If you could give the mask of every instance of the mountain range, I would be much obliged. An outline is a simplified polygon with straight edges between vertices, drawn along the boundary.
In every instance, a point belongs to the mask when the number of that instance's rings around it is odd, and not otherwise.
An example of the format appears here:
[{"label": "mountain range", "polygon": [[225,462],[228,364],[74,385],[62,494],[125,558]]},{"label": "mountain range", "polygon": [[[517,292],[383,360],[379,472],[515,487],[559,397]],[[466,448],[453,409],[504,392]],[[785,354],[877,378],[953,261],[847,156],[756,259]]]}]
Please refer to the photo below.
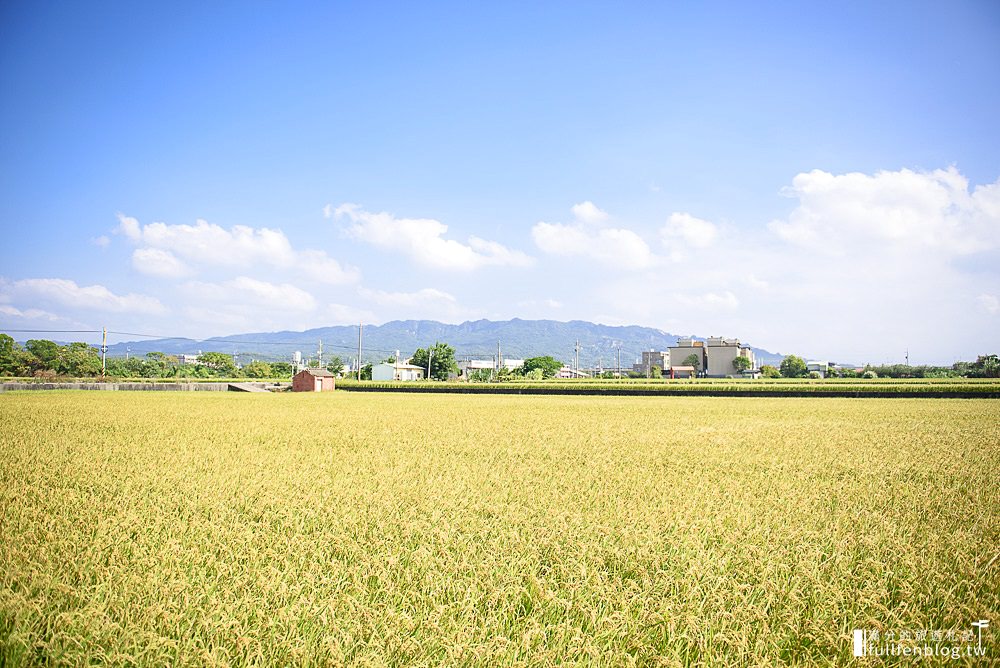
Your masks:
[{"label": "mountain range", "polygon": [[[582,321],[524,320],[515,318],[507,321],[476,320],[455,325],[426,320],[391,321],[381,325],[365,325],[362,336],[362,356],[365,362],[379,361],[399,351],[406,358],[415,350],[439,342],[447,343],[456,349],[456,358],[492,359],[499,347],[503,357],[521,359],[535,356],[550,355],[566,363],[572,363],[578,341],[581,367],[615,368],[619,349],[622,367],[630,367],[644,350],[664,350],[677,343],[678,335],[647,327],[635,326],[611,326]],[[193,354],[212,351],[238,354],[241,363],[256,359],[268,361],[290,361],[294,352],[299,351],[305,359],[316,358],[321,341],[324,361],[337,354],[345,363],[356,358],[358,349],[358,324],[317,328],[299,332],[287,331],[239,334],[202,340],[172,338],[130,341],[109,346],[108,354],[112,356],[139,355],[155,351],[171,354]],[[753,347],[759,364],[778,364],[784,355]]]}]

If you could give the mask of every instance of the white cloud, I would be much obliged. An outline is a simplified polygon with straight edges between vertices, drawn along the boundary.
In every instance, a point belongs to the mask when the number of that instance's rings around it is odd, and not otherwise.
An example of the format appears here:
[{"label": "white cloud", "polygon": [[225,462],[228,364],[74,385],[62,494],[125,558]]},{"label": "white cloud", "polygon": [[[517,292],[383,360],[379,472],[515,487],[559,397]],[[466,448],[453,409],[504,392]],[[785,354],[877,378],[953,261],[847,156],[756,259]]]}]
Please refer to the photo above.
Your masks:
[{"label": "white cloud", "polygon": [[58,316],[50,312],[34,308],[22,309],[7,305],[0,305],[0,313],[7,316],[29,320],[37,320],[58,321],[63,319]]},{"label": "white cloud", "polygon": [[335,303],[331,303],[326,306],[325,312],[323,316],[328,324],[355,324],[360,322],[371,323],[375,321],[376,317],[371,310],[353,307],[353,306]]},{"label": "white cloud", "polygon": [[118,295],[101,285],[79,286],[73,280],[50,278],[17,280],[3,285],[6,302],[49,302],[66,307],[110,312],[153,315],[165,313],[167,309],[154,297],[133,293]]},{"label": "white cloud", "polygon": [[554,299],[531,299],[527,300],[523,300],[517,303],[517,307],[534,310],[542,310],[559,309],[563,307],[563,303]]},{"label": "white cloud", "polygon": [[105,248],[109,246],[110,242],[110,238],[105,235],[103,235],[90,239],[92,244],[101,248]]},{"label": "white cloud", "polygon": [[391,292],[362,288],[359,293],[364,297],[380,305],[389,306],[417,307],[431,305],[453,305],[458,302],[454,296],[446,292],[432,288],[426,288],[413,292]]},{"label": "white cloud", "polygon": [[552,255],[586,257],[607,265],[628,269],[639,269],[647,267],[654,261],[654,257],[647,243],[637,234],[631,230],[615,228],[604,228],[596,230],[586,229],[580,225],[540,222],[532,227],[532,239],[541,250]]},{"label": "white cloud", "polygon": [[417,263],[432,268],[467,271],[486,266],[529,266],[533,260],[522,252],[509,249],[499,243],[471,237],[467,245],[445,237],[448,226],[434,219],[397,218],[386,212],[376,213],[368,212],[353,204],[343,204],[332,211],[333,217],[339,220],[346,219],[350,223],[344,228],[348,236],[376,246],[400,252],[408,256]]},{"label": "white cloud", "polygon": [[219,283],[198,282],[194,281],[185,284],[184,288],[191,297],[203,302],[215,302],[230,307],[247,306],[254,310],[275,310],[287,312],[307,312],[316,309],[316,300],[311,294],[289,283],[276,284],[262,281],[245,276],[240,276],[231,280]]},{"label": "white cloud", "polygon": [[355,268],[343,266],[321,250],[296,251],[282,231],[268,228],[256,228],[240,225],[227,229],[200,219],[195,225],[154,223],[143,226],[136,219],[119,214],[119,232],[135,243],[142,245],[140,259],[150,263],[148,267],[137,264],[135,255],[132,262],[139,270],[156,276],[173,277],[189,274],[193,269],[189,266],[249,268],[257,265],[298,271],[309,279],[330,284],[346,284],[358,281],[361,273]]},{"label": "white cloud", "polygon": [[857,173],[835,175],[819,170],[797,175],[784,193],[800,201],[787,220],[774,220],[767,227],[785,242],[812,250],[837,254],[864,252],[870,250],[931,251],[936,254],[959,255],[995,248],[1000,244],[1000,181],[970,190],[967,179],[953,167],[931,172],[916,172],[906,169],[894,172],[882,171],[872,175]]},{"label": "white cloud", "polygon": [[708,221],[694,217],[687,213],[672,213],[666,224],[660,231],[662,240],[665,244],[670,245],[679,241],[694,248],[707,248],[715,242],[718,236],[718,231],[715,225]]},{"label": "white cloud", "polygon": [[369,304],[376,307],[382,321],[402,319],[429,319],[447,322],[459,322],[485,316],[482,310],[464,308],[455,296],[443,290],[429,287],[410,292],[397,292],[363,288],[359,289],[359,296]]},{"label": "white cloud", "polygon": [[132,265],[136,270],[148,275],[165,278],[178,278],[190,275],[192,272],[190,268],[168,251],[154,248],[137,248],[132,255]]},{"label": "white cloud", "polygon": [[357,282],[360,278],[360,272],[357,268],[348,266],[346,267],[327,255],[325,251],[313,250],[299,251],[299,270],[308,278],[316,282],[334,285],[343,285]]},{"label": "white cloud", "polygon": [[674,299],[679,305],[685,308],[694,308],[708,311],[729,310],[734,310],[738,308],[740,303],[737,297],[730,291],[724,291],[719,293],[713,292],[709,292],[702,294],[693,295],[687,294],[675,294]]},{"label": "white cloud", "polygon": [[599,224],[605,222],[609,217],[607,213],[599,208],[592,202],[588,200],[573,206],[571,210],[576,220],[583,223],[592,224]]},{"label": "white cloud", "polygon": [[988,294],[979,294],[977,300],[983,309],[989,314],[994,315],[1000,313],[1000,299],[996,295]]}]

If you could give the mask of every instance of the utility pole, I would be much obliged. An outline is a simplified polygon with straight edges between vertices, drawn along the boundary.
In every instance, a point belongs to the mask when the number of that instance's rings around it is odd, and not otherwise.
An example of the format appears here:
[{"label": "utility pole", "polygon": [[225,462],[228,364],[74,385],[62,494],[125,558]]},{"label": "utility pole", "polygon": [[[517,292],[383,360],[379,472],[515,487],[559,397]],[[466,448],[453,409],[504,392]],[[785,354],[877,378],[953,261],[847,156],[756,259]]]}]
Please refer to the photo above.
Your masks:
[{"label": "utility pole", "polygon": [[433,347],[429,346],[428,351],[427,379],[430,380],[431,376],[431,364],[433,353]]},{"label": "utility pole", "polygon": [[318,366],[319,368],[323,368],[322,354],[322,341],[323,340],[319,339],[318,346]]},{"label": "utility pole", "polygon": [[621,377],[621,346],[619,345],[617,349],[617,377],[620,381]]},{"label": "utility pole", "polygon": [[909,366],[909,361],[908,348],[905,353],[905,356],[906,366]]},{"label": "utility pole", "polygon": [[503,364],[503,359],[501,353],[501,344],[498,339],[497,350],[497,356],[496,371],[498,375]]},{"label": "utility pole", "polygon": [[580,344],[578,339],[575,345],[575,368],[578,374],[580,370],[579,354],[580,348]]},{"label": "utility pole", "polygon": [[361,371],[362,349],[362,340],[363,322],[359,322],[358,352],[357,369],[357,380],[360,381],[361,379]]},{"label": "utility pole", "polygon": [[102,330],[102,343],[101,347],[102,367],[102,379],[105,375],[106,371],[106,353],[108,348],[107,343],[107,331],[105,326]]}]

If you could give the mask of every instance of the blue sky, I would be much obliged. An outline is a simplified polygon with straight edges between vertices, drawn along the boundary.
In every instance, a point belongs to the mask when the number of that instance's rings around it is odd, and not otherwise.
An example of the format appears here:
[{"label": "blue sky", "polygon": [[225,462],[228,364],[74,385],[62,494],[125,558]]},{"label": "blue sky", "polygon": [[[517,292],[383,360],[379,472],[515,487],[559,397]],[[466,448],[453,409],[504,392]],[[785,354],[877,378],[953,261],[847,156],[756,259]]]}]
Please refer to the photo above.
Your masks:
[{"label": "blue sky", "polygon": [[1000,5],[993,2],[531,4],[170,3],[162,5],[12,2],[0,5],[0,222],[5,240],[0,269],[0,327],[100,328],[194,337],[399,319],[553,318],[653,326],[678,334],[738,336],[755,346],[837,360],[870,361],[942,362],[1000,351]]}]

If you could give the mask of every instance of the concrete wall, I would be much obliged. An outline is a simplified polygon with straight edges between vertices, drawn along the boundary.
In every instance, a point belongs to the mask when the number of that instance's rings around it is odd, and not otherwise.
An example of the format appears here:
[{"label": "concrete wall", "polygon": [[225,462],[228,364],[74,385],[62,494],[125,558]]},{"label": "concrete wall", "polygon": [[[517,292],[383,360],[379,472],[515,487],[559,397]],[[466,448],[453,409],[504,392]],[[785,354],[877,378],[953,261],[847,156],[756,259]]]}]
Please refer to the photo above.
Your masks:
[{"label": "concrete wall", "polygon": [[733,361],[739,355],[740,349],[738,346],[728,345],[720,345],[707,347],[708,366],[706,370],[706,375],[713,377],[723,377],[737,374],[736,370],[733,366]]},{"label": "concrete wall", "polygon": [[705,350],[704,346],[677,346],[669,348],[669,358],[671,366],[682,366],[687,364],[686,358],[694,353],[699,359],[699,371],[705,370]]}]

